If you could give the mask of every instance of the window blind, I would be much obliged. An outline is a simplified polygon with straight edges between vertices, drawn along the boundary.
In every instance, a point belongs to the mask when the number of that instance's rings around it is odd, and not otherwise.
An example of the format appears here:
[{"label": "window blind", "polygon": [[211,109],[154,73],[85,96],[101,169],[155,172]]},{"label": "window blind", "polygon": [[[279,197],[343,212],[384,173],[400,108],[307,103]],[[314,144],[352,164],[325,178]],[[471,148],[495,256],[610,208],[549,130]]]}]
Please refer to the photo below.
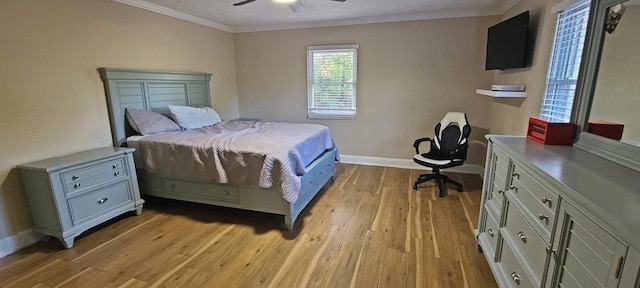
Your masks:
[{"label": "window blind", "polygon": [[540,117],[546,121],[557,122],[569,122],[575,93],[580,64],[586,33],[589,14],[590,2],[582,0],[570,6],[559,13],[558,16],[555,34],[547,77],[545,92],[541,106]]},{"label": "window blind", "polygon": [[323,119],[355,119],[356,113],[357,69],[357,53],[358,45],[337,45],[335,46],[313,46],[307,47],[308,100],[308,118]]}]

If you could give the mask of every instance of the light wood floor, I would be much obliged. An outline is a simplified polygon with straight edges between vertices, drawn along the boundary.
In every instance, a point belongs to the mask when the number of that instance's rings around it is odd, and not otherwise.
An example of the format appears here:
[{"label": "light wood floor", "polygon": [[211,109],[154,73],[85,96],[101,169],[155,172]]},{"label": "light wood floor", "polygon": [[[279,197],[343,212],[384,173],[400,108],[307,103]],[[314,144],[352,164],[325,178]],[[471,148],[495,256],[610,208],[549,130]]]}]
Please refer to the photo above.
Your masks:
[{"label": "light wood floor", "polygon": [[424,183],[416,192],[411,185],[421,172],[403,169],[339,164],[336,181],[326,186],[299,218],[294,231],[285,231],[282,216],[189,203],[148,198],[141,216],[125,215],[89,231],[78,238],[72,249],[66,249],[55,239],[37,244],[0,259],[0,287],[344,287],[497,287],[484,256],[477,248],[473,232],[477,222],[481,192],[481,178],[477,175],[447,174],[463,183],[465,190],[461,194],[450,188],[448,197],[438,198],[435,183]]}]

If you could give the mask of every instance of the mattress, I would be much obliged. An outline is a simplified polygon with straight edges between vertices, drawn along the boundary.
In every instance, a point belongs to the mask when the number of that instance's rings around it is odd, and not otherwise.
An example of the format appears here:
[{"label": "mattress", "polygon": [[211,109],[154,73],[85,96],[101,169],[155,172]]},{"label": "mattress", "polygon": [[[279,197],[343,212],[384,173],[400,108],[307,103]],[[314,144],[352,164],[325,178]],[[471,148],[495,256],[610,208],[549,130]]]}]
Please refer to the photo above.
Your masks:
[{"label": "mattress", "polygon": [[304,175],[307,166],[327,150],[336,148],[335,142],[329,129],[322,125],[267,122],[239,121],[224,121],[213,126],[147,136],[128,137],[127,142],[128,147],[136,148],[135,159],[137,167],[151,173],[157,173],[165,176],[201,180],[209,182],[243,185],[257,185],[264,188],[270,188],[278,184],[285,200],[294,204],[300,192],[300,176]]}]

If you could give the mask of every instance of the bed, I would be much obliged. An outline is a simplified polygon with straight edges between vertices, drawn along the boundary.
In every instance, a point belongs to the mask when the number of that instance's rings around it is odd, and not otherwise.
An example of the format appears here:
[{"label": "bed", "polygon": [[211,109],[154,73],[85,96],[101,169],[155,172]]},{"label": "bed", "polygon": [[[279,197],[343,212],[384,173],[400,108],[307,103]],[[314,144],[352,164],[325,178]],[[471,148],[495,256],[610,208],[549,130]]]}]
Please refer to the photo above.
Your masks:
[{"label": "bed", "polygon": [[[171,169],[157,165],[151,170],[147,158],[138,152],[160,151],[161,147],[154,143],[179,139],[170,134],[155,136],[138,136],[125,119],[125,108],[132,108],[168,114],[168,105],[179,105],[195,107],[210,107],[209,85],[211,74],[205,73],[152,71],[106,68],[99,69],[105,87],[114,146],[129,146],[135,148],[136,163],[141,193],[145,195],[243,209],[283,215],[285,224],[289,231],[293,229],[296,219],[326,183],[335,177],[335,161],[338,157],[335,145],[311,154],[304,152],[296,167],[291,167],[296,176],[288,178],[295,185],[285,185],[283,180],[285,172],[276,172],[277,183],[270,182],[256,176],[242,182],[232,176],[212,176],[200,175],[185,172],[189,168]],[[288,125],[281,123],[230,120],[219,123],[207,129],[214,129],[242,133],[243,138],[252,137],[250,131],[277,129],[279,125]],[[187,132],[192,134],[207,133],[204,127]],[[305,125],[314,128],[321,125],[305,124],[293,124],[298,129],[303,129]],[[256,140],[261,143],[275,142],[272,135],[270,140]],[[232,143],[230,138],[224,138],[226,144]],[[247,175],[256,175],[260,172],[247,172]],[[212,138],[200,142],[213,142]],[[175,159],[187,158],[176,155]],[[189,167],[190,163],[179,163]]]}]

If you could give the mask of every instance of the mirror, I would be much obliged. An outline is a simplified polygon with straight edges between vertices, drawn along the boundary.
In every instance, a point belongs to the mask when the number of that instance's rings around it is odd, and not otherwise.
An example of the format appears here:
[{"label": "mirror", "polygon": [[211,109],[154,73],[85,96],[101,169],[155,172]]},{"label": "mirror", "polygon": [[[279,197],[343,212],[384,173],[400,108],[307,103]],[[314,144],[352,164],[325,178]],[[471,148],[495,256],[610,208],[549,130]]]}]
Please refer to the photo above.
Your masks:
[{"label": "mirror", "polygon": [[591,11],[579,79],[575,97],[573,121],[581,128],[576,147],[609,159],[636,170],[640,171],[640,78],[640,33],[636,32],[640,24],[640,0],[627,1],[621,0],[592,0]]},{"label": "mirror", "polygon": [[604,36],[604,41],[600,61],[600,65],[591,107],[587,132],[617,140],[640,147],[640,85],[639,81],[640,71],[640,34],[637,30],[640,25],[640,3],[634,4],[629,1],[622,4],[618,4],[609,9],[609,18],[612,23]]}]

